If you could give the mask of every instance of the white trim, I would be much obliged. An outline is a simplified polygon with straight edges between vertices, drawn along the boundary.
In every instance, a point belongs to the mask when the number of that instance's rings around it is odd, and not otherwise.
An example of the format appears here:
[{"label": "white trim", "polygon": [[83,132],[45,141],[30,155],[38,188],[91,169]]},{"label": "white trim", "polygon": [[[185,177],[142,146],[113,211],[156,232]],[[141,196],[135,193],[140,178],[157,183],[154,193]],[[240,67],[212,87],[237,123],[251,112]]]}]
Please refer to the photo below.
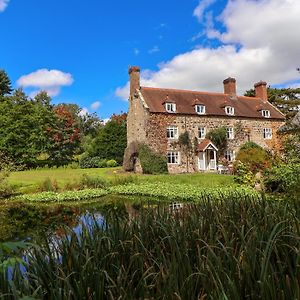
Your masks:
[{"label": "white trim", "polygon": [[271,116],[270,110],[264,109],[261,111],[263,117],[266,118],[270,118]]},{"label": "white trim", "polygon": [[[167,161],[168,165],[179,165],[180,163],[180,152],[178,151],[167,151]],[[169,154],[173,154],[176,161],[176,155],[177,157],[177,162],[169,162]]]},{"label": "white trim", "polygon": [[[198,135],[197,133],[198,139],[202,139],[200,140],[205,139],[206,133],[206,127],[202,126],[198,126],[198,131],[197,129],[198,133],[197,131]],[[199,135],[200,131],[200,127],[201,129],[205,129],[203,131],[203,137],[200,137],[200,133]]]},{"label": "white trim", "polygon": [[[195,112],[200,115],[204,115],[206,113],[206,109],[205,105],[201,104],[196,104],[195,107]],[[201,107],[202,108],[202,112],[198,112],[197,110],[198,106],[200,108]]]},{"label": "white trim", "polygon": [[263,138],[267,140],[269,140],[273,138],[273,135],[272,128],[263,128]]},{"label": "white trim", "polygon": [[[165,108],[168,113],[176,113],[176,103],[168,102],[165,103]],[[169,104],[171,107],[171,109],[168,109]]]},{"label": "white trim", "polygon": [[235,108],[232,106],[228,106],[230,105],[226,106],[225,106],[224,110],[225,110],[226,115],[234,116],[235,114]]},{"label": "white trim", "polygon": [[214,151],[218,151],[218,148],[211,142],[202,150],[203,152],[207,150],[209,146],[211,146],[216,150]]},{"label": "white trim", "polygon": [[[179,134],[178,130],[178,126],[174,125],[169,125],[171,126],[167,126],[167,139],[174,140],[178,139]],[[174,137],[168,137],[168,131],[173,132]]]}]

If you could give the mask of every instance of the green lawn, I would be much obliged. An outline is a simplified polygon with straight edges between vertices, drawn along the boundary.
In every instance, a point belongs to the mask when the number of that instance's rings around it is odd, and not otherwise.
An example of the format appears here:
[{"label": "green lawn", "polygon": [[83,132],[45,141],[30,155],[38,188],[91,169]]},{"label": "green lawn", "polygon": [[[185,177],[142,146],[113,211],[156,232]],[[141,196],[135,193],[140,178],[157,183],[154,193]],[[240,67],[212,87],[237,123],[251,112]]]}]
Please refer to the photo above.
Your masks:
[{"label": "green lawn", "polygon": [[[39,185],[48,178],[53,181],[55,180],[60,188],[63,188],[66,184],[81,180],[79,179],[85,174],[92,177],[101,177],[107,179],[111,179],[117,176],[130,176],[130,173],[122,173],[122,170],[119,166],[118,168],[84,169],[45,169],[25,171],[15,172],[11,173],[9,180],[10,183],[16,186],[21,193],[36,192]],[[209,187],[216,187],[232,185],[233,183],[233,176],[214,174],[210,173],[206,174],[200,173],[195,174],[159,175],[133,175],[136,176],[137,183],[142,183],[146,182],[153,183],[159,182],[163,183],[186,184],[190,184],[194,186]]]}]

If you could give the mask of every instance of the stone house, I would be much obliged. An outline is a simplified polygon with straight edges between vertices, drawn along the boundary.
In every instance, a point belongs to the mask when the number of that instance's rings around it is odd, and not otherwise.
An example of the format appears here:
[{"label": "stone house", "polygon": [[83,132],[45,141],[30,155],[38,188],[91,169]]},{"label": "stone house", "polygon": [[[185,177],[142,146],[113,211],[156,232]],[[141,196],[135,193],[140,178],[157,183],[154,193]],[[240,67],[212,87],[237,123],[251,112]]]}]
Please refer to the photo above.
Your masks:
[{"label": "stone house", "polygon": [[[217,171],[217,152],[219,157],[224,157],[228,162],[232,162],[241,145],[248,141],[252,141],[265,148],[276,151],[280,148],[280,138],[276,131],[284,124],[285,116],[267,100],[267,83],[262,81],[255,84],[256,97],[237,96],[236,91],[236,80],[232,78],[224,79],[224,93],[217,93],[146,87],[140,86],[140,67],[131,67],[129,71],[130,81],[129,109],[127,121],[127,134],[128,146],[124,155],[132,161],[131,168],[124,168],[139,170],[136,146],[137,143],[145,143],[154,151],[166,156],[168,161],[168,169],[170,173],[213,171]],[[211,130],[223,126],[227,128],[228,145],[225,153],[218,153],[218,149],[210,140],[206,139],[206,134]],[[178,141],[179,136],[188,131],[190,140],[194,141],[195,149],[191,157],[182,151]]]}]

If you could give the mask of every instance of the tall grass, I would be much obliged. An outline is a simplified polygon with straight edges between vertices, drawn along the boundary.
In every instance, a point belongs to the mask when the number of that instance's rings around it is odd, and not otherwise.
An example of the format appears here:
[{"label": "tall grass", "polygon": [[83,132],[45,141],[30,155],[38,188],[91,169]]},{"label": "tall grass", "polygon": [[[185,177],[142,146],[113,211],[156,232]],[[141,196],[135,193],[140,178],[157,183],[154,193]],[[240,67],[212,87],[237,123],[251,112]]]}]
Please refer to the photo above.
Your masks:
[{"label": "tall grass", "polygon": [[300,218],[300,202],[267,201],[252,197],[243,198],[239,196],[225,201],[204,200],[199,204],[191,204],[179,211],[170,211],[169,206],[160,206],[156,208],[141,206],[138,214],[122,217],[113,210],[107,214],[105,223],[94,222],[90,227],[84,227],[79,234],[68,229],[65,237],[47,239],[42,243],[28,251],[25,267],[26,273],[22,274],[19,268],[14,268],[12,280],[8,281],[7,271],[0,273],[0,288],[4,299],[16,299],[26,296],[49,299],[269,299],[300,299]]}]

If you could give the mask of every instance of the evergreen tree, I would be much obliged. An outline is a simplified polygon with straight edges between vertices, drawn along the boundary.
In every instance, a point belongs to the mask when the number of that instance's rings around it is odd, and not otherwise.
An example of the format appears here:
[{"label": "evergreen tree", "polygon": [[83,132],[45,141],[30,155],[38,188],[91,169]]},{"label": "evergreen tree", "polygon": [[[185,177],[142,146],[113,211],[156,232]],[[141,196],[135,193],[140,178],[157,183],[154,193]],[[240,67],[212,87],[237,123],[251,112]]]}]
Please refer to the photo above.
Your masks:
[{"label": "evergreen tree", "polygon": [[0,70],[0,96],[3,96],[7,94],[11,94],[12,90],[11,86],[11,82],[7,74],[4,70]]}]

